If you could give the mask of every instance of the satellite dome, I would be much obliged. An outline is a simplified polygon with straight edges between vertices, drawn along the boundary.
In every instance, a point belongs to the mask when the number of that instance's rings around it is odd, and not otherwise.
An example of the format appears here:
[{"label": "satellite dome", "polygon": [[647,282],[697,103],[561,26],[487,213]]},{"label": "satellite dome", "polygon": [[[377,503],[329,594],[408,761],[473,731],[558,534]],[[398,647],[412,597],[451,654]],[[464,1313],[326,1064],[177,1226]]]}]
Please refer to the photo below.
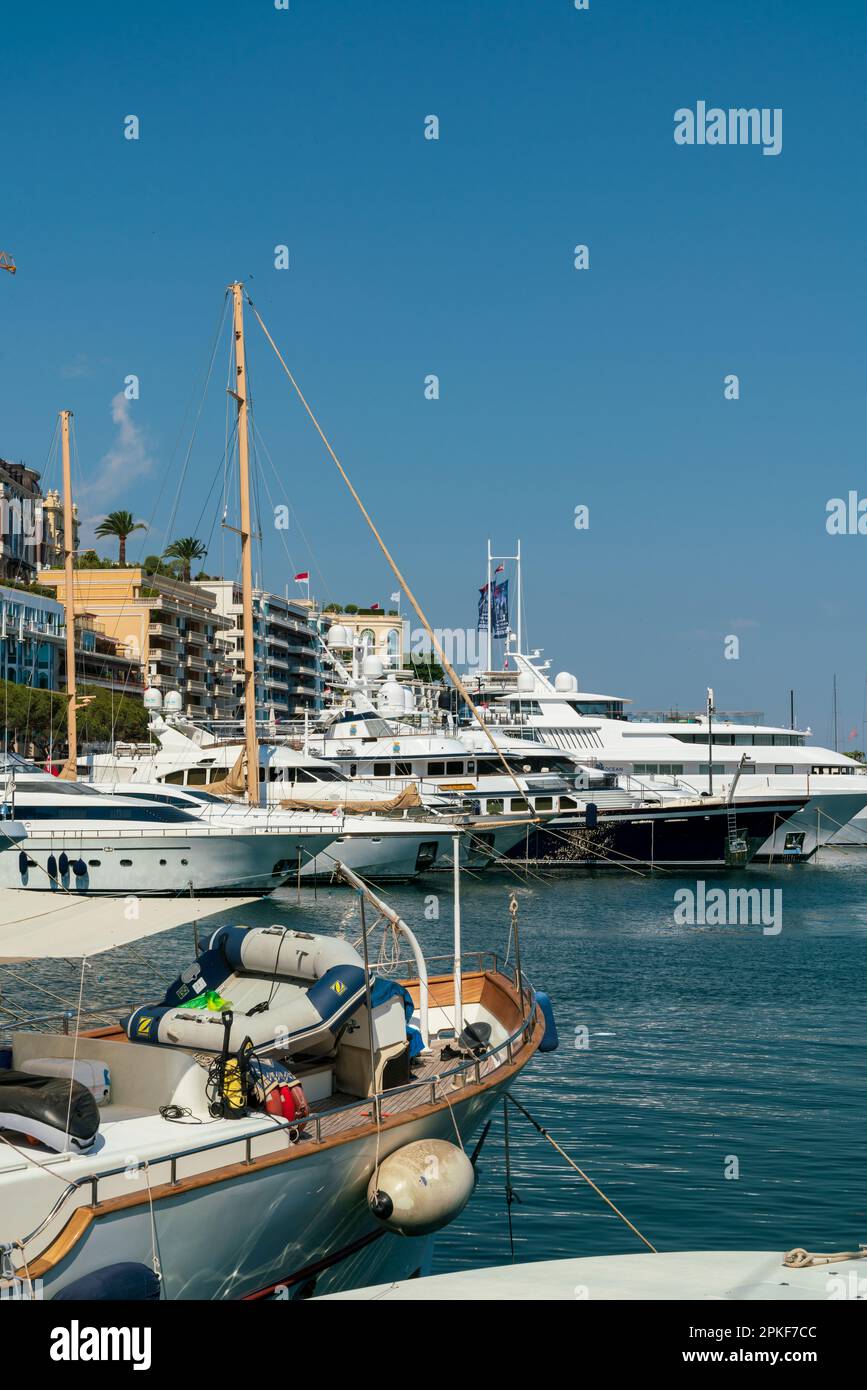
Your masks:
[{"label": "satellite dome", "polygon": [[340,624],[333,624],[328,631],[327,636],[327,643],[329,647],[346,647],[351,646],[351,639],[349,634],[347,628]]},{"label": "satellite dome", "polygon": [[403,710],[403,692],[397,681],[393,679],[387,679],[381,689],[379,704],[381,709]]},{"label": "satellite dome", "polygon": [[183,707],[183,701],[180,692],[176,691],[170,691],[165,694],[163,705],[165,713],[170,714],[176,714],[180,713]]},{"label": "satellite dome", "polygon": [[154,687],[147,687],[144,692],[143,697],[144,708],[149,711],[154,712],[158,712],[162,710],[163,704],[163,698],[159,689]]},{"label": "satellite dome", "polygon": [[383,662],[380,657],[373,655],[369,655],[364,657],[362,668],[364,676],[374,679],[378,679],[382,677],[384,669]]},{"label": "satellite dome", "polygon": [[518,674],[517,681],[517,691],[524,693],[531,692],[535,687],[535,682],[531,673],[526,671],[522,671]]},{"label": "satellite dome", "polygon": [[554,687],[560,693],[573,692],[577,690],[577,679],[573,674],[566,672],[560,672],[555,676]]}]

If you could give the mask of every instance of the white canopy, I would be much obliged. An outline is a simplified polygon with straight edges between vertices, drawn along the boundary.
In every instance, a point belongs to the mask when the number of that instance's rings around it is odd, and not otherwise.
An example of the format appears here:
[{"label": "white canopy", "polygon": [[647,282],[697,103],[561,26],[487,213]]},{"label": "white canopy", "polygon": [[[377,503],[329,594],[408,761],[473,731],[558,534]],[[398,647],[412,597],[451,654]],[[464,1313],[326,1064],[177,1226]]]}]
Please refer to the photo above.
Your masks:
[{"label": "white canopy", "polygon": [[238,912],[250,903],[262,900],[258,896],[192,898],[186,895],[169,898],[151,897],[110,897],[84,894],[0,888],[0,963],[23,959],[72,958],[96,955],[194,921],[201,921],[228,910]]}]

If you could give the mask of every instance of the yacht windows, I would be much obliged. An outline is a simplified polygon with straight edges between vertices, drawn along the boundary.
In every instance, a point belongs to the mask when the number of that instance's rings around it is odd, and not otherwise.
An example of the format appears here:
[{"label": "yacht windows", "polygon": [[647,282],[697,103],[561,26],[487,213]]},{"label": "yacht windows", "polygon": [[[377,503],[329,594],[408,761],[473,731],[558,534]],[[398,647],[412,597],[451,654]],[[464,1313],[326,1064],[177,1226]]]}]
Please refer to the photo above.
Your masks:
[{"label": "yacht windows", "polygon": [[542,710],[540,703],[536,700],[527,700],[511,699],[509,702],[509,712],[511,717],[528,716],[541,716]]},{"label": "yacht windows", "polygon": [[[799,733],[767,734],[735,734],[723,732],[714,727],[712,731],[712,741],[715,745],[734,746],[784,746],[800,747],[804,746],[805,735]],[[671,731],[668,736],[673,737],[682,742],[707,746],[708,739],[707,730],[699,733],[686,733]]]},{"label": "yacht windows", "polygon": [[217,782],[222,780],[228,776],[229,770],[228,766],[222,767],[214,767],[210,769],[209,778],[209,782]]},{"label": "yacht windows", "polygon": [[536,811],[548,811],[553,809],[553,798],[548,796],[534,797],[534,807]]},{"label": "yacht windows", "polygon": [[451,760],[446,763],[446,772],[449,774],[462,774],[464,771],[464,764],[462,760]]},{"label": "yacht windows", "polygon": [[169,773],[163,778],[164,782],[174,785],[182,785],[184,781],[184,773],[182,770]]},{"label": "yacht windows", "polygon": [[376,762],[373,767],[373,775],[376,777],[389,777],[391,770],[391,765],[386,762]]},{"label": "yacht windows", "polygon": [[394,764],[394,772],[395,776],[399,776],[408,777],[412,776],[412,764],[409,762],[401,761]]},{"label": "yacht windows", "polygon": [[776,765],[774,770],[776,774],[781,774],[785,775],[794,773],[794,765]]},{"label": "yacht windows", "polygon": [[[192,786],[199,786],[207,784],[207,769],[202,767],[195,767],[189,769],[187,777],[187,785]],[[260,767],[260,774],[264,771]]]},{"label": "yacht windows", "polygon": [[529,810],[528,802],[522,798],[512,797],[510,803],[510,809],[512,813],[519,812],[525,812]]},{"label": "yacht windows", "polygon": [[[712,766],[713,773],[719,773],[721,774],[725,772],[725,764],[716,762],[714,762]],[[699,773],[702,775],[708,775],[709,771],[709,766],[706,762],[699,765]]]},{"label": "yacht windows", "polygon": [[504,803],[503,799],[497,798],[492,798],[487,800],[486,805],[487,814],[501,814],[504,810]]},{"label": "yacht windows", "polygon": [[161,803],[153,806],[112,804],[86,804],[75,808],[53,804],[16,805],[16,816],[23,820],[72,820],[183,823],[194,823],[197,818],[189,813]]},{"label": "yacht windows", "polygon": [[[633,768],[633,775],[684,775],[684,764],[660,763],[634,763]],[[722,770],[722,765],[715,765],[715,770]]]},{"label": "yacht windows", "polygon": [[589,716],[599,716],[614,719],[624,719],[623,700],[592,701],[570,700],[565,702],[578,714]]},{"label": "yacht windows", "polygon": [[446,771],[445,762],[429,762],[427,768],[427,774],[432,777],[437,776],[444,776]]},{"label": "yacht windows", "polygon": [[559,800],[559,805],[561,810],[570,810],[577,809],[577,802],[574,798],[567,796],[561,796]]}]

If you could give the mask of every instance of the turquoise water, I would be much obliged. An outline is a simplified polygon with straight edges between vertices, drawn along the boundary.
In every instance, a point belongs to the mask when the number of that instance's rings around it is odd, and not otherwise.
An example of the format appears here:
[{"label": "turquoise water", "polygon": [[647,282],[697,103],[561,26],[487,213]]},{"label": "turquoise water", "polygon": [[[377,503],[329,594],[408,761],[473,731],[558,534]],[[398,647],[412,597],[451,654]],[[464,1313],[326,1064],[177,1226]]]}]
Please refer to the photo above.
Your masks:
[{"label": "turquoise water", "polygon": [[[764,935],[760,926],[684,927],[674,923],[674,891],[696,881],[672,875],[649,879],[605,874],[547,882],[517,881],[524,971],[554,999],[561,1050],[533,1059],[514,1092],[657,1248],[851,1248],[867,1240],[865,1006],[867,975],[867,851],[825,852],[817,863],[708,880],[708,884],[781,889],[782,931]],[[516,1259],[627,1252],[644,1248],[514,1109],[510,1118]],[[502,1116],[498,1114],[482,1153],[480,1186],[466,1213],[437,1240],[436,1270],[500,1263],[509,1259]],[[192,953],[189,928],[93,963],[86,980],[86,1001],[151,1000]],[[466,949],[506,949],[510,875],[466,880],[462,897]],[[348,892],[335,888],[288,897],[279,914],[269,905],[244,910],[236,919],[252,923],[277,920],[331,931],[358,918]],[[451,908],[446,882],[388,890],[385,895],[419,932],[428,955],[450,950]],[[36,981],[68,1000],[77,992],[78,967],[64,963],[1,970],[4,998],[16,1008],[52,1009],[56,1001],[33,990]],[[441,921],[425,920],[424,907],[430,891],[441,892]],[[578,1028],[588,1029],[588,1048],[574,1046]],[[740,1167],[737,1179],[724,1176],[734,1157]]]}]

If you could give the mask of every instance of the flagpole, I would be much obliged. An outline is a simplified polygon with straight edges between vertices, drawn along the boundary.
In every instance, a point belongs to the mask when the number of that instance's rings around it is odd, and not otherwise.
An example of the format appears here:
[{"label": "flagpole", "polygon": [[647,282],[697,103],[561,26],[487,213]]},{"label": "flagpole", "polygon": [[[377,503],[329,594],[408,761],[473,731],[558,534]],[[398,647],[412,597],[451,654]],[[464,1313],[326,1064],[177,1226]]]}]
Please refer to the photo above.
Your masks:
[{"label": "flagpole", "polygon": [[489,538],[487,544],[487,586],[486,593],[488,624],[488,657],[487,668],[489,672],[493,670],[492,643],[492,603],[491,580],[491,544]]},{"label": "flagpole", "polygon": [[522,594],[521,571],[521,541],[519,537],[517,544],[516,566],[517,570],[517,639],[519,652],[523,652],[522,639]]}]

